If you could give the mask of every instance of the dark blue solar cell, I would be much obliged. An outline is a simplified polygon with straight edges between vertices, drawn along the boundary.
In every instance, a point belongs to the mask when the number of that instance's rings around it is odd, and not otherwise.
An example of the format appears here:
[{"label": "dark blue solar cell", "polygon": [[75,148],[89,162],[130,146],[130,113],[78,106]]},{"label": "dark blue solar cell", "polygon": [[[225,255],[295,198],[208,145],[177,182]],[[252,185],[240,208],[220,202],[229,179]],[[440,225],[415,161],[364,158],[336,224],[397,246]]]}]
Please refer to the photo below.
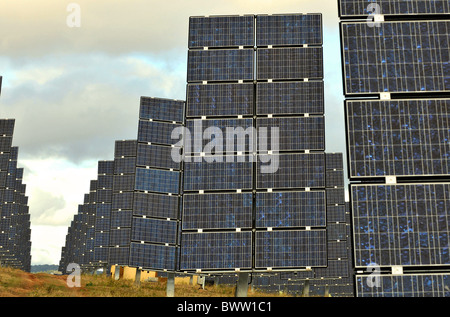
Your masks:
[{"label": "dark blue solar cell", "polygon": [[252,253],[251,249],[252,245],[252,232],[207,232],[203,233],[182,233],[181,249],[180,270],[193,270],[200,269],[204,270],[213,269],[226,269],[233,270],[237,268],[244,269],[252,267]]},{"label": "dark blue solar cell", "polygon": [[129,265],[133,267],[139,267],[145,269],[149,269],[166,270],[173,271],[177,269],[176,265],[176,261],[178,253],[178,248],[174,246],[157,245],[149,244],[135,243],[131,243],[130,248],[130,256]]},{"label": "dark blue solar cell", "polygon": [[154,192],[165,193],[171,193],[176,194],[180,193],[180,188],[179,183],[180,173],[175,171],[137,168],[136,171],[136,180],[135,189],[137,190]]},{"label": "dark blue solar cell", "polygon": [[[386,15],[420,15],[446,14],[450,13],[450,3],[446,0],[410,0],[406,1],[402,0],[377,0],[376,2],[371,0],[339,0],[340,17],[365,16],[375,13]],[[379,6],[377,11],[375,11],[376,7],[375,5]]]},{"label": "dark blue solar cell", "polygon": [[131,237],[131,241],[141,241],[153,243],[164,243],[175,244],[177,235],[177,222],[159,219],[144,218],[138,217],[133,217]]},{"label": "dark blue solar cell", "polygon": [[248,15],[246,16],[222,16],[200,17],[190,17],[189,22],[189,48],[218,47],[254,46],[254,15]]},{"label": "dark blue solar cell", "polygon": [[138,142],[147,142],[165,145],[174,145],[178,141],[171,138],[172,132],[174,129],[182,126],[179,124],[175,124],[164,122],[149,121],[139,120],[138,129]]},{"label": "dark blue solar cell", "polygon": [[327,265],[327,253],[326,230],[307,230],[303,231],[299,230],[281,230],[279,231],[274,231],[256,232],[255,251],[255,266],[259,268],[274,268],[281,267],[285,268],[292,267],[318,267]]},{"label": "dark blue solar cell", "polygon": [[172,156],[172,147],[166,146],[138,143],[138,149],[136,160],[136,165],[140,166],[170,169],[170,168],[179,170],[181,167],[179,162],[175,162]]},{"label": "dark blue solar cell", "polygon": [[450,56],[448,45],[449,39],[447,30],[450,26],[450,21],[414,21],[392,22],[381,22],[379,27],[372,27],[364,22],[346,22],[341,24],[342,30],[344,75],[345,81],[344,86],[346,95],[363,94],[375,94],[385,92],[442,92],[450,90],[450,85],[448,67]]},{"label": "dark blue solar cell", "polygon": [[257,31],[257,46],[278,45],[301,45],[305,44],[312,45],[322,45],[322,18],[321,14],[294,14],[292,15],[257,15],[256,21]]},{"label": "dark blue solar cell", "polygon": [[188,53],[188,70],[187,79],[189,83],[193,82],[212,81],[228,81],[249,80],[253,80],[254,54],[253,49],[235,49],[233,50],[190,50]]},{"label": "dark blue solar cell", "polygon": [[139,118],[144,119],[149,119],[167,121],[183,122],[184,109],[185,101],[179,101],[170,99],[166,99],[146,97],[141,97],[141,101],[140,108]]},{"label": "dark blue solar cell", "polygon": [[272,227],[276,228],[293,227],[322,226],[326,226],[326,214],[325,191],[307,191],[303,192],[282,192],[260,193],[256,194],[256,228]]}]

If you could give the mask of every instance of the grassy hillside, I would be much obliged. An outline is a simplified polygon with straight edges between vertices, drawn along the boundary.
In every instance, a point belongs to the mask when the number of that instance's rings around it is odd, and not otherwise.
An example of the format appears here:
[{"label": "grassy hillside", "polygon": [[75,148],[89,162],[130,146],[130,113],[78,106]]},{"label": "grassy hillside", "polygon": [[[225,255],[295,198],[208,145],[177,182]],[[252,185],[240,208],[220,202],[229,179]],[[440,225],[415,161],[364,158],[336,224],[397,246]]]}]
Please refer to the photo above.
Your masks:
[{"label": "grassy hillside", "polygon": [[[142,282],[140,287],[135,287],[132,280],[126,280],[124,279],[117,281],[108,276],[102,275],[81,275],[81,287],[68,288],[66,281],[67,276],[55,275],[44,273],[28,273],[20,270],[8,268],[0,268],[0,297],[166,297],[166,280],[162,278],[155,282]],[[234,288],[227,286],[208,286],[202,289],[197,285],[175,284],[175,297],[234,297]],[[269,294],[249,291],[248,297],[266,297],[281,296],[278,294]]]}]

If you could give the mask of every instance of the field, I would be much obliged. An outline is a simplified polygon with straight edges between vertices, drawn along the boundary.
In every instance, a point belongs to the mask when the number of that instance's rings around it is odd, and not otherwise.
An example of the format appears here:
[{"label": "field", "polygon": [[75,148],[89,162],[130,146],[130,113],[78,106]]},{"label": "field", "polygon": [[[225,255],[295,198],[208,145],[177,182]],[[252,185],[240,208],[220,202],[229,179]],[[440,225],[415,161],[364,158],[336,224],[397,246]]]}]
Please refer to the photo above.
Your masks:
[{"label": "field", "polygon": [[[139,288],[134,285],[134,281],[125,279],[115,280],[109,276],[103,275],[81,275],[80,287],[68,287],[67,282],[67,276],[47,274],[48,273],[28,273],[20,270],[9,268],[0,268],[0,297],[166,297],[166,280],[161,278],[153,282],[142,282]],[[207,285],[204,290],[198,284],[175,284],[175,297],[234,297],[234,287],[221,285]],[[257,292],[249,290],[248,297],[285,297],[288,295]]]}]

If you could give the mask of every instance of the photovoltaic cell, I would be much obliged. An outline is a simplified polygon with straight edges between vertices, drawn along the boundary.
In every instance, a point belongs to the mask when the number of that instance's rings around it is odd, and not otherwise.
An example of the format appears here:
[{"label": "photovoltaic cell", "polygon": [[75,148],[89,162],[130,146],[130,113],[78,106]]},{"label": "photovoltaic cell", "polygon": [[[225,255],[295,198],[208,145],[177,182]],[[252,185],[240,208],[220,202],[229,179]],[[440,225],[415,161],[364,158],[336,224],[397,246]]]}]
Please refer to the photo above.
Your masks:
[{"label": "photovoltaic cell", "polygon": [[257,83],[256,94],[257,101],[256,106],[258,115],[273,114],[324,114],[324,85],[323,81],[306,81],[308,82],[299,81],[295,82],[265,82]]},{"label": "photovoltaic cell", "polygon": [[179,170],[181,168],[180,163],[175,162],[172,157],[172,147],[158,145],[139,143],[137,149],[136,166],[147,166],[156,168],[175,169]]},{"label": "photovoltaic cell", "polygon": [[180,197],[173,195],[166,195],[162,194],[150,193],[134,192],[134,199],[133,214],[135,215],[152,217],[159,218],[163,218],[178,219],[179,211],[179,203]]},{"label": "photovoltaic cell", "polygon": [[13,136],[15,121],[15,119],[0,119],[0,136],[7,136],[11,137]]},{"label": "photovoltaic cell", "polygon": [[[233,154],[238,151],[245,152],[252,152],[252,148],[249,146],[253,144],[252,136],[253,132],[252,126],[253,120],[251,119],[215,119],[197,120],[186,120],[186,128],[191,132],[191,144],[184,143],[184,150],[186,154],[206,152],[204,151],[207,150],[213,154],[220,154],[216,152],[222,150],[221,154]],[[212,153],[212,148],[206,146],[216,140],[218,140],[218,146],[213,147],[216,153]]]},{"label": "photovoltaic cell", "polygon": [[110,253],[109,262],[113,265],[129,265],[129,259],[130,247],[114,247],[110,248]]},{"label": "photovoltaic cell", "polygon": [[[258,118],[256,124],[258,131],[258,143],[263,142],[263,144],[267,144],[267,150],[270,144],[273,148],[275,142],[277,142],[280,151],[318,150],[324,150],[325,146],[325,120],[323,116],[316,117],[285,117],[263,118]],[[279,131],[279,135],[277,140],[272,140],[272,130],[277,127]],[[260,128],[266,128],[268,133],[262,133]]]},{"label": "photovoltaic cell", "polygon": [[130,242],[131,232],[131,228],[122,228],[120,229],[111,229],[110,232],[110,242],[112,246],[128,246]]},{"label": "photovoltaic cell", "polygon": [[446,0],[435,0],[431,1],[427,0],[410,0],[406,1],[402,0],[377,0],[376,2],[369,0],[339,0],[340,18],[351,17],[368,16],[369,13],[373,13],[373,8],[368,6],[375,3],[380,6],[380,14],[387,15],[422,15],[445,14],[450,14],[450,3]]},{"label": "photovoltaic cell", "polygon": [[257,31],[256,35],[257,39],[257,46],[278,45],[283,45],[287,46],[294,45],[322,45],[322,18],[321,14],[305,14],[301,15],[297,14],[293,15],[257,15],[256,21]]},{"label": "photovoltaic cell", "polygon": [[134,174],[129,174],[131,175],[114,175],[113,182],[113,189],[115,192],[120,191],[130,191],[134,190],[134,186],[135,180]]},{"label": "photovoltaic cell", "polygon": [[177,269],[175,264],[177,256],[177,248],[173,246],[155,245],[151,244],[131,243],[130,257],[129,264],[132,267],[141,267],[145,269],[156,269],[173,271]]},{"label": "photovoltaic cell", "polygon": [[187,79],[189,83],[193,82],[212,81],[228,81],[249,80],[253,80],[253,68],[254,66],[253,49],[228,49],[224,50],[190,50],[188,53],[188,70]]},{"label": "photovoltaic cell", "polygon": [[182,222],[183,230],[196,229],[223,229],[248,228],[252,228],[252,209],[253,205],[252,198],[252,193],[214,193],[210,194],[185,194],[183,197],[183,220]]},{"label": "photovoltaic cell", "polygon": [[130,210],[112,210],[111,213],[111,228],[115,228],[116,229],[122,227],[131,227],[132,219],[132,211]]},{"label": "photovoltaic cell", "polygon": [[131,236],[131,240],[142,242],[140,241],[155,243],[165,243],[174,244],[176,243],[177,229],[177,222],[159,219],[155,219],[138,217],[133,217],[132,226]]},{"label": "photovoltaic cell", "polygon": [[254,46],[254,16],[249,15],[247,16],[222,16],[200,17],[190,17],[189,22],[189,48],[218,47]]},{"label": "photovoltaic cell", "polygon": [[304,192],[274,192],[256,193],[256,228],[271,227],[275,228],[282,227],[296,227],[317,226],[324,227],[326,223],[325,191],[306,191]]},{"label": "photovoltaic cell", "polygon": [[378,275],[380,287],[370,287],[367,283],[367,276],[361,275],[356,275],[356,296],[359,297],[450,297],[450,275],[445,273],[441,274],[431,274],[415,274],[393,275]]},{"label": "photovoltaic cell", "polygon": [[202,270],[213,269],[230,269],[241,268],[239,269],[251,268],[251,259],[252,255],[251,246],[252,245],[251,232],[213,232],[209,233],[184,233],[181,243],[181,254],[180,269],[185,270],[204,269]]},{"label": "photovoltaic cell", "polygon": [[171,99],[166,99],[146,97],[141,97],[140,110],[139,114],[139,118],[144,119],[149,119],[167,121],[184,122],[184,101],[179,101]]},{"label": "photovoltaic cell", "polygon": [[136,162],[136,157],[125,157],[123,158],[117,158],[115,159],[114,168],[114,174],[133,174],[135,170]]},{"label": "photovoltaic cell", "polygon": [[182,124],[176,124],[164,122],[150,121],[139,120],[138,129],[138,142],[147,142],[165,145],[174,145],[177,140],[171,138],[172,132],[176,127],[182,127]]},{"label": "photovoltaic cell", "polygon": [[[276,154],[258,155],[257,166],[257,188],[261,189],[274,188],[321,188],[325,187],[325,170],[324,153],[311,153],[309,154],[299,153],[297,154]],[[273,166],[269,173],[263,172],[262,167],[271,165]]]},{"label": "photovoltaic cell", "polygon": [[243,162],[238,162],[236,157],[234,162],[227,162],[227,157],[222,157],[222,162],[214,162],[208,163],[204,161],[205,157],[199,157],[203,161],[197,162],[185,162],[184,169],[184,191],[212,190],[245,189],[252,189],[252,163],[247,160]]},{"label": "photovoltaic cell", "polygon": [[450,88],[450,64],[449,37],[450,21],[446,20],[439,21],[420,21],[380,22],[380,27],[371,27],[365,22],[348,22],[341,23],[341,28],[343,52],[344,86],[346,95],[390,93],[401,92],[448,92]]},{"label": "photovoltaic cell", "polygon": [[238,84],[232,83],[222,83],[220,84],[187,84],[187,108],[186,113],[187,117],[216,116],[253,115],[253,83],[242,83]]},{"label": "photovoltaic cell", "polygon": [[163,193],[169,193],[178,194],[180,191],[179,180],[180,182],[180,173],[176,171],[136,168],[136,181],[135,188],[136,190],[156,192]]},{"label": "photovoltaic cell", "polygon": [[135,140],[119,140],[115,142],[115,158],[121,157],[124,156],[136,156],[136,151],[137,141]]},{"label": "photovoltaic cell", "polygon": [[288,47],[284,48],[257,49],[257,80],[278,79],[290,80],[293,79],[302,79],[306,78],[311,79],[323,79],[323,51],[321,47]]},{"label": "photovoltaic cell", "polygon": [[327,153],[325,154],[326,162],[326,168],[329,169],[343,169],[343,154],[341,153]]},{"label": "photovoltaic cell", "polygon": [[256,232],[255,250],[255,266],[259,268],[274,268],[281,267],[285,268],[294,267],[308,267],[327,266],[326,234],[326,230],[281,230],[277,231],[272,231]]},{"label": "photovoltaic cell", "polygon": [[433,266],[450,264],[449,247],[449,231],[448,212],[450,204],[450,183],[431,183],[429,184],[364,185],[355,185],[351,187],[353,219],[355,263],[356,267],[364,267],[372,263],[376,263],[381,266],[401,265],[406,266],[433,265]]},{"label": "photovoltaic cell", "polygon": [[347,111],[348,133],[349,138],[350,174],[353,177],[406,176],[436,176],[450,174],[450,132],[448,123],[450,116],[450,99],[429,99],[425,100],[413,99],[408,100],[373,101],[346,101]]}]

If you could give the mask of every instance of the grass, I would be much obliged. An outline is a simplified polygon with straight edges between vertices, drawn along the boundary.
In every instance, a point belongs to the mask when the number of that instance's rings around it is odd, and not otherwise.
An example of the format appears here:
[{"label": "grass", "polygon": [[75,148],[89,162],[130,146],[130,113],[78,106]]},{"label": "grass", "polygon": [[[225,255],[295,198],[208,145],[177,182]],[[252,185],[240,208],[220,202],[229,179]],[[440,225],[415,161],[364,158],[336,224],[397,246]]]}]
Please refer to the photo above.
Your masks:
[{"label": "grass", "polygon": [[[103,275],[89,275],[81,274],[80,287],[68,287],[67,282],[67,276],[55,275],[43,273],[28,273],[20,270],[9,268],[0,268],[0,297],[166,297],[166,279],[161,278],[154,282],[141,282],[140,287],[134,286],[134,281],[125,279],[115,280],[109,276]],[[175,297],[234,297],[234,287],[222,285],[207,285],[204,290],[198,284],[175,284]],[[288,296],[279,294],[258,292],[249,290],[248,297],[271,297]]]}]

